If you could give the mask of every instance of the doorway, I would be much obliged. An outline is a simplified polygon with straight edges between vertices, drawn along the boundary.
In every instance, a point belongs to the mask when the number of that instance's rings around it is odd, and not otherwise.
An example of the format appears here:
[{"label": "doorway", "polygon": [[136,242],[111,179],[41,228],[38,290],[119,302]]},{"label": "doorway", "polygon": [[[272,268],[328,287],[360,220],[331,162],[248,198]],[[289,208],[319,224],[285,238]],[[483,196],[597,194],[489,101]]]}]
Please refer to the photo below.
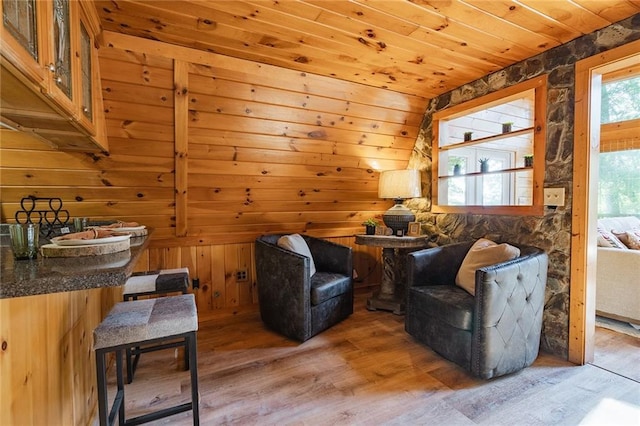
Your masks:
[{"label": "doorway", "polygon": [[595,268],[597,253],[595,228],[597,212],[599,139],[600,125],[600,91],[602,75],[620,69],[640,63],[640,39],[600,54],[587,58],[576,63],[575,92],[574,151],[572,225],[571,252],[571,269],[568,360],[581,365],[594,360],[595,320]]}]

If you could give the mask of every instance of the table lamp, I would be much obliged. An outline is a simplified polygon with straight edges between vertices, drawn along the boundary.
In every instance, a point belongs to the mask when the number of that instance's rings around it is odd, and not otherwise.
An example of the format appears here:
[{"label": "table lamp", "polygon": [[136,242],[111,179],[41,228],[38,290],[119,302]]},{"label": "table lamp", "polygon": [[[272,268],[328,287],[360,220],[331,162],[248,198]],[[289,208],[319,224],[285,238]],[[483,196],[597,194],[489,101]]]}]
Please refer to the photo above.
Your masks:
[{"label": "table lamp", "polygon": [[407,170],[398,170],[384,171],[380,173],[378,193],[379,198],[394,199],[396,204],[383,214],[383,220],[385,225],[393,230],[393,235],[398,236],[404,236],[407,232],[409,222],[415,221],[415,216],[412,211],[402,204],[404,199],[421,197],[421,183],[419,170],[405,169]]}]

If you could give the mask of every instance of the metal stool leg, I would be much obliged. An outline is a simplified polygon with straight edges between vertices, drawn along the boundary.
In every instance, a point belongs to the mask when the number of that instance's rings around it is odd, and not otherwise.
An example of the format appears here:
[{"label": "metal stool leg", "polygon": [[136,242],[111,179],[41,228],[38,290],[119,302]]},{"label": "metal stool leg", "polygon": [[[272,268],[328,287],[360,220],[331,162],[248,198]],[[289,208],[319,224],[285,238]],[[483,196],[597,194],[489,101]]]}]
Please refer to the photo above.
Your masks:
[{"label": "metal stool leg", "polygon": [[190,362],[190,352],[191,352],[189,348],[191,346],[187,343],[185,343],[184,348],[184,371],[189,370]]},{"label": "metal stool leg", "polygon": [[199,400],[198,387],[197,364],[197,350],[196,333],[194,332],[188,336],[188,344],[184,346],[188,348],[190,368],[192,408],[193,420],[194,426],[199,426]]},{"label": "metal stool leg", "polygon": [[120,426],[125,424],[124,384],[122,369],[122,350],[116,350],[116,370],[117,386],[118,392],[116,396],[116,400],[114,403],[114,408],[118,407],[119,422]]},{"label": "metal stool leg", "polygon": [[96,353],[96,362],[98,390],[99,422],[101,426],[113,425],[115,420],[116,413],[118,414],[119,424],[124,426],[125,422],[124,391],[124,381],[122,371],[122,350],[115,350],[116,364],[116,371],[117,391],[113,406],[108,412],[108,397],[107,386],[106,363],[106,355],[109,351],[98,350]]},{"label": "metal stool leg", "polygon": [[105,352],[98,350],[96,353],[96,365],[98,389],[99,422],[101,426],[106,426],[108,422],[107,408],[108,406],[107,385],[105,355]]},{"label": "metal stool leg", "polygon": [[127,348],[125,351],[126,362],[127,380],[127,384],[131,384],[133,379],[134,371],[133,367],[132,358],[131,348]]}]

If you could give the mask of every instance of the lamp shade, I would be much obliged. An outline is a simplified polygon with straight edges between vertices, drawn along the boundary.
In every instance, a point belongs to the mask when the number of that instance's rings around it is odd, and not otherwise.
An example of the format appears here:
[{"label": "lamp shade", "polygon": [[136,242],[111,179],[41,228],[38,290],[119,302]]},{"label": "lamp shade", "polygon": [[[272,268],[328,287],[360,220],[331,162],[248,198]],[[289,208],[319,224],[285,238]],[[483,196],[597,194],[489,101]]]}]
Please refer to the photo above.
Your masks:
[{"label": "lamp shade", "polygon": [[405,169],[407,170],[398,170],[384,171],[380,173],[378,192],[378,198],[395,199],[403,199],[421,197],[421,191],[420,170]]},{"label": "lamp shade", "polygon": [[404,236],[407,232],[409,223],[415,220],[415,215],[407,207],[402,204],[403,199],[421,197],[421,191],[420,172],[417,170],[408,170],[395,170],[382,172],[380,176],[378,194],[380,198],[390,198],[394,199],[396,204],[383,214],[383,220],[386,226],[392,229],[394,236]]}]

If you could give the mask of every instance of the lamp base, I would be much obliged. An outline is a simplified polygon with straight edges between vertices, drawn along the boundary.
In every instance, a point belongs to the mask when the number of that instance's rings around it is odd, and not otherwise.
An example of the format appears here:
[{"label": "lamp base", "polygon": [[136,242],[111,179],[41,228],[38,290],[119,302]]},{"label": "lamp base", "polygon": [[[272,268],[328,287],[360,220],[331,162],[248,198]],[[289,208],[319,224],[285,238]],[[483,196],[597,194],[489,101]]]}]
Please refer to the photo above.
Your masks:
[{"label": "lamp base", "polygon": [[402,200],[395,199],[396,204],[384,213],[382,217],[385,225],[386,226],[392,229],[394,236],[404,236],[408,231],[408,223],[415,221],[415,216],[412,211],[402,204]]}]

